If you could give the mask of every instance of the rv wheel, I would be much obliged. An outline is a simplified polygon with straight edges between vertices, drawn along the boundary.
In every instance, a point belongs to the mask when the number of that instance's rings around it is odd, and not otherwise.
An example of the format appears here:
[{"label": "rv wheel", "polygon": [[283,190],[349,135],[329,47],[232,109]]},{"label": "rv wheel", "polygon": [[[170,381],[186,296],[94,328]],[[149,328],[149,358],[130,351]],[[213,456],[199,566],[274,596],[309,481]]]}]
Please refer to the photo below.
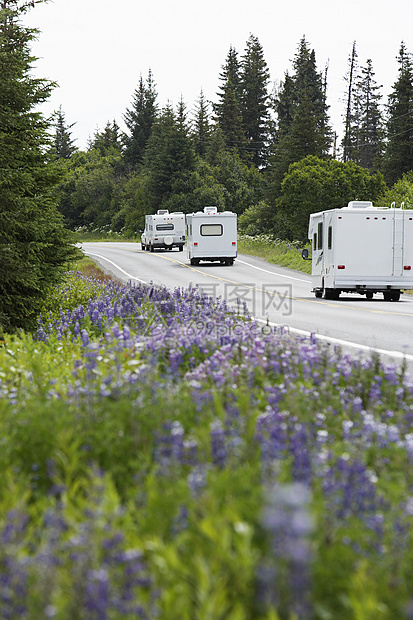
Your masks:
[{"label": "rv wheel", "polygon": [[370,300],[373,299],[373,292],[369,291],[367,292],[366,293],[366,299]]},{"label": "rv wheel", "polygon": [[152,244],[149,246],[150,252],[154,252],[154,247]]},{"label": "rv wheel", "polygon": [[318,298],[322,298],[323,294],[323,291],[322,290],[319,290],[315,291],[315,297]]},{"label": "rv wheel", "polygon": [[400,299],[400,291],[396,290],[394,291],[392,291],[392,301],[399,301]]},{"label": "rv wheel", "polygon": [[324,298],[328,300],[337,300],[339,299],[340,291],[330,288],[326,288],[324,292]]},{"label": "rv wheel", "polygon": [[183,246],[179,246],[179,251],[183,251]]}]

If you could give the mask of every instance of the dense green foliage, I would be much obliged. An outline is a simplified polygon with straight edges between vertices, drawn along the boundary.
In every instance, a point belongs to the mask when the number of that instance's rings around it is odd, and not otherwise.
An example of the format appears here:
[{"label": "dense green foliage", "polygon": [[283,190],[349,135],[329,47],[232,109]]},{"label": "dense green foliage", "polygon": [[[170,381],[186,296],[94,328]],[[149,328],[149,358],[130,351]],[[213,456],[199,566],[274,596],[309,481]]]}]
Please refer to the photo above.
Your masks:
[{"label": "dense green foliage", "polygon": [[310,213],[346,206],[350,200],[375,200],[382,195],[386,187],[381,173],[371,173],[366,169],[352,162],[343,163],[336,160],[323,160],[313,156],[309,156],[304,159],[290,166],[289,172],[284,179],[281,188],[282,194],[278,201],[274,227],[281,238],[306,241]]},{"label": "dense green foliage", "polygon": [[387,189],[381,198],[376,201],[376,206],[381,207],[388,207],[393,204],[398,208],[403,205],[404,208],[413,209],[413,171],[409,171],[402,176],[392,187]]},{"label": "dense green foliage", "polygon": [[59,180],[59,169],[47,154],[49,124],[36,109],[49,95],[53,85],[44,80],[33,78],[31,74],[33,59],[30,55],[30,43],[35,35],[35,31],[23,27],[20,22],[21,16],[29,6],[17,0],[3,0],[0,6],[0,329],[10,330],[33,325],[41,302],[51,285],[59,280],[62,270],[73,253],[67,233],[64,229],[61,217],[56,207],[56,200],[53,189]]},{"label": "dense green foliage", "polygon": [[370,618],[409,620],[412,594],[410,579],[413,560],[411,483],[413,393],[411,381],[401,368],[382,366],[378,358],[355,359],[312,338],[299,337],[255,323],[244,313],[240,316],[195,289],[170,291],[151,287],[103,283],[71,272],[62,286],[54,290],[44,307],[36,339],[23,333],[6,339],[0,350],[0,413],[2,438],[0,496],[0,617],[34,620],[48,616],[68,620],[76,618],[146,619],[310,620]]}]

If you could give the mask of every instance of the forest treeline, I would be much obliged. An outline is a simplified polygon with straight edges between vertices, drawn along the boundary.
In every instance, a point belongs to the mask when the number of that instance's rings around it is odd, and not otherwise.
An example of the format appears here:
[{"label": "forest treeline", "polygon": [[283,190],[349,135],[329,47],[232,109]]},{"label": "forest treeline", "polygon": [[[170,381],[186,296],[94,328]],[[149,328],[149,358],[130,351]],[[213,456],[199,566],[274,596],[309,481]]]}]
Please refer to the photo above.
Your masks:
[{"label": "forest treeline", "polygon": [[202,91],[191,115],[183,98],[175,108],[169,102],[163,109],[158,106],[155,79],[150,70],[145,80],[141,77],[123,116],[126,131],[122,133],[116,120],[110,121],[90,138],[86,152],[78,150],[62,109],[57,112],[53,152],[64,173],[58,189],[60,211],[70,229],[106,227],[130,236],[143,227],[144,215],[160,208],[188,212],[212,205],[235,211],[239,216],[240,231],[252,234],[269,232],[281,238],[305,241],[309,214],[314,211],[343,206],[352,199],[381,201],[389,206],[399,180],[410,189],[410,175],[413,168],[413,59],[402,41],[398,54],[398,74],[385,104],[370,59],[363,65],[359,64],[356,43],[352,46],[345,78],[346,100],[343,104],[343,140],[337,145],[337,134],[331,126],[327,98],[328,71],[317,68],[315,52],[304,37],[299,41],[291,69],[285,73],[277,88],[271,89],[270,74],[259,39],[251,34],[241,55],[231,45],[221,70],[216,102],[207,101]]}]

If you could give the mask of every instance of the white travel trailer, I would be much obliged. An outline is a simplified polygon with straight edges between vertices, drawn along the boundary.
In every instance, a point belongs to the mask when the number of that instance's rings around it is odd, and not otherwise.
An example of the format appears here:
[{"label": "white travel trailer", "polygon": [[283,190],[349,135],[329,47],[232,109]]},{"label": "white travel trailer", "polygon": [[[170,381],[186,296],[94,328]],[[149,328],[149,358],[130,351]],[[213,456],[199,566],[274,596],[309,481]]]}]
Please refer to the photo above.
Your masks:
[{"label": "white travel trailer", "polygon": [[228,211],[222,212],[218,212],[217,207],[205,207],[203,211],[199,211],[191,214],[186,214],[187,232],[187,247],[188,255],[191,265],[198,265],[200,261],[218,261],[223,264],[232,265],[237,255],[237,214]]},{"label": "white travel trailer", "polygon": [[172,250],[173,247],[178,247],[179,251],[183,251],[183,247],[185,242],[185,215],[181,212],[173,212],[171,213],[167,210],[158,210],[156,215],[145,215],[145,228],[141,236],[141,244],[142,250],[148,250],[152,252],[156,249],[162,249]]},{"label": "white travel trailer", "polygon": [[[406,210],[402,207],[396,209],[394,204],[389,208],[378,208],[373,206],[372,202],[351,201],[347,207],[311,214],[310,219],[308,236],[312,243],[312,279],[313,291],[318,298],[337,299],[341,293],[358,293],[371,300],[374,293],[382,293],[385,301],[398,301],[402,290],[413,289],[413,210]],[[303,258],[308,258],[308,251],[303,249]]]}]

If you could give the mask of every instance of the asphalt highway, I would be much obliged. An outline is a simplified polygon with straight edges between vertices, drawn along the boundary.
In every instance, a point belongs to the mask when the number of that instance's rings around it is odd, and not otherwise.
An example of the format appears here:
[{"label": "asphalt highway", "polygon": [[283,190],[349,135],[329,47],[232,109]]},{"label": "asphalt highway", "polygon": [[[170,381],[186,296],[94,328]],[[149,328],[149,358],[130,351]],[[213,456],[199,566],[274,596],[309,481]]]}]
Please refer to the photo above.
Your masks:
[{"label": "asphalt highway", "polygon": [[185,249],[182,253],[177,250],[150,252],[142,251],[139,243],[101,242],[102,243],[82,243],[83,252],[95,260],[104,271],[123,281],[142,282],[173,288],[178,287],[198,286],[211,296],[224,298],[229,305],[247,309],[254,317],[275,329],[281,328],[296,333],[308,334],[313,333],[319,338],[356,354],[369,355],[372,350],[378,351],[384,361],[399,364],[404,360],[413,374],[413,295],[402,294],[399,302],[384,301],[382,295],[376,294],[371,301],[359,295],[341,295],[338,301],[316,299],[311,290],[310,276],[301,272],[289,270],[248,255],[239,255],[232,266],[226,266],[215,263],[204,263],[191,267]]}]

